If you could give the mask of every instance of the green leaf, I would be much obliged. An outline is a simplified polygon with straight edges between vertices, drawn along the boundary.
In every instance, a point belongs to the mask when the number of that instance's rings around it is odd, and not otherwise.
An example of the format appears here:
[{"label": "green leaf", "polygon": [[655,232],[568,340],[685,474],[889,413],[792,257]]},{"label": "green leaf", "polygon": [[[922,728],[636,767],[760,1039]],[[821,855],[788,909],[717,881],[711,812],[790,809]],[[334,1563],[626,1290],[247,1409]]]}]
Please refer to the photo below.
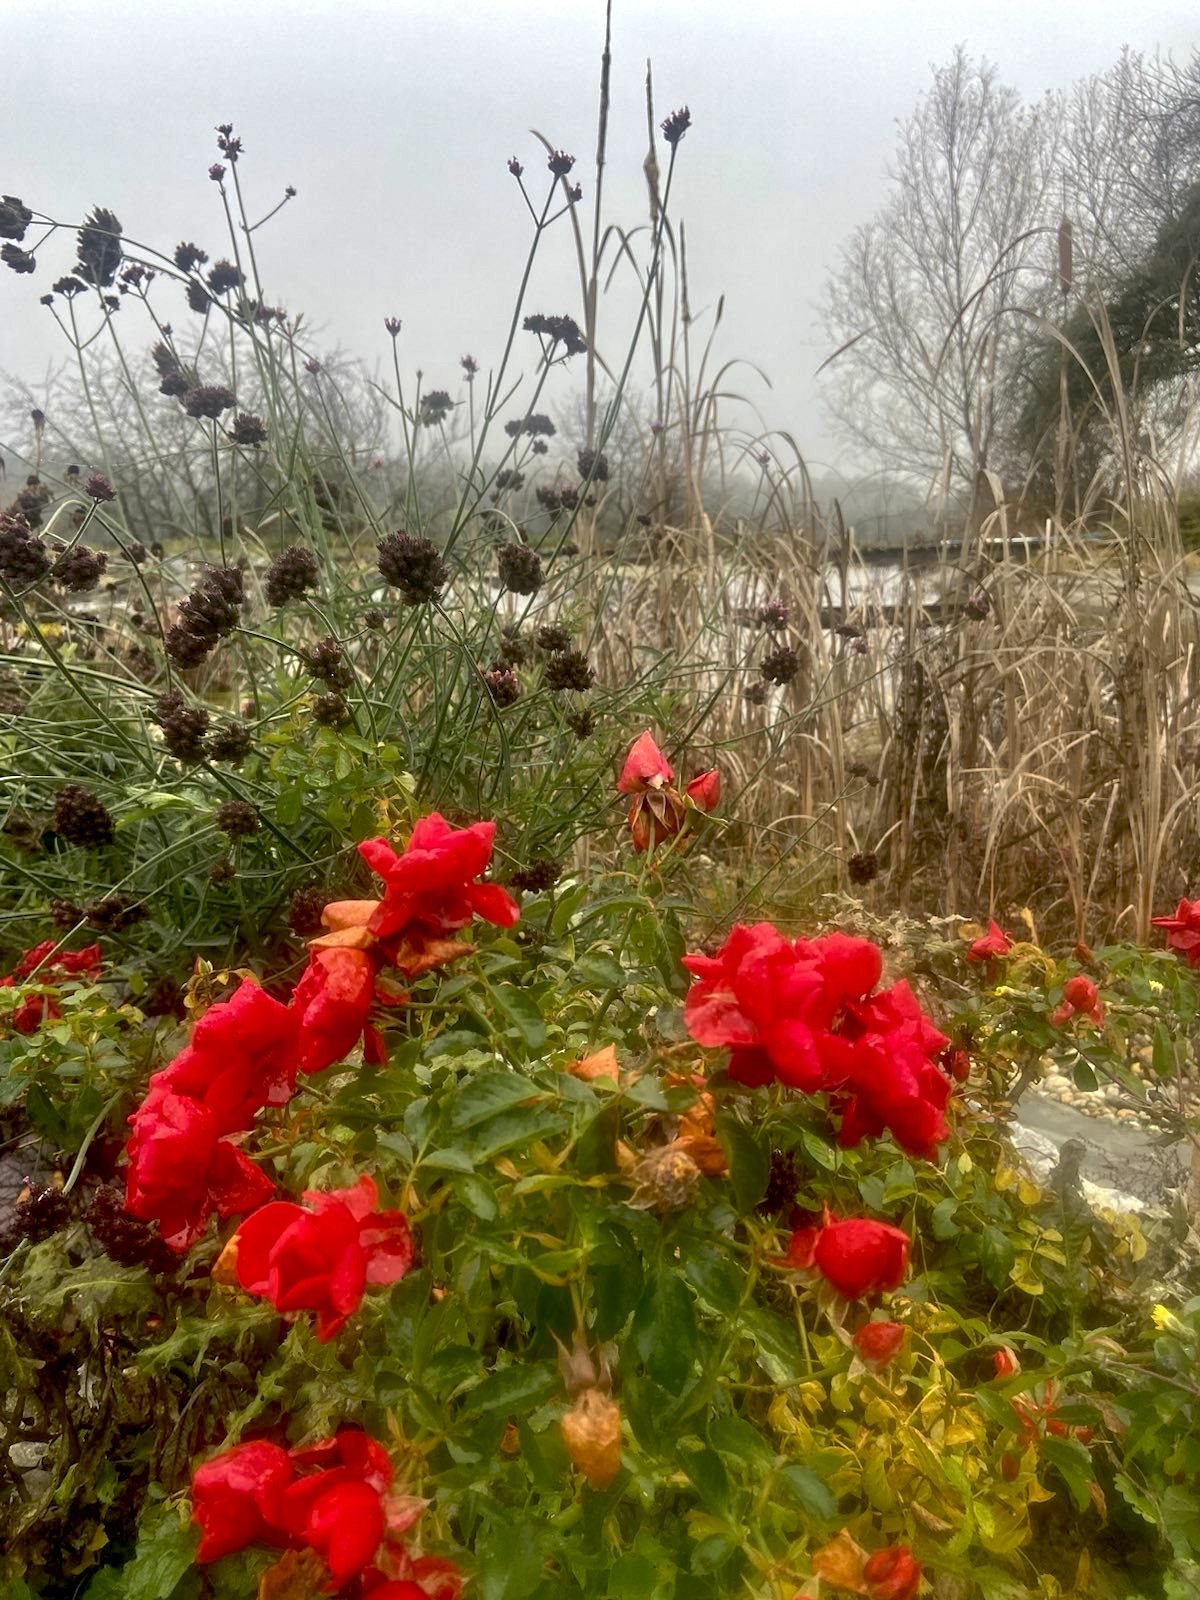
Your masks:
[{"label": "green leaf", "polygon": [[494,1221],[499,1213],[498,1201],[493,1187],[486,1179],[476,1174],[464,1178],[454,1184],[455,1191],[468,1210],[485,1221]]},{"label": "green leaf", "polygon": [[556,1369],[547,1363],[537,1364],[522,1363],[492,1373],[463,1397],[462,1407],[464,1416],[480,1415],[496,1411],[507,1413],[525,1413],[550,1398],[560,1386],[560,1379]]},{"label": "green leaf", "polygon": [[775,1450],[757,1429],[742,1418],[731,1415],[714,1419],[708,1429],[709,1445],[722,1456],[730,1456],[746,1462],[756,1469],[768,1471],[774,1467],[776,1456]]},{"label": "green leaf", "polygon": [[275,820],[280,827],[289,828],[296,826],[300,821],[306,805],[306,789],[300,785],[294,785],[280,790],[275,804]]},{"label": "green leaf", "polygon": [[632,1331],[634,1348],[652,1378],[671,1393],[678,1394],[683,1388],[699,1354],[699,1338],[691,1297],[685,1286],[670,1268],[660,1268],[647,1285],[635,1312]]},{"label": "green leaf", "polygon": [[1039,1443],[1040,1454],[1047,1463],[1055,1468],[1065,1482],[1079,1511],[1086,1511],[1091,1504],[1090,1485],[1094,1479],[1093,1465],[1087,1450],[1079,1441],[1048,1436]]},{"label": "green leaf", "polygon": [[454,1100],[449,1123],[453,1130],[460,1131],[474,1127],[513,1107],[539,1098],[539,1092],[527,1079],[515,1072],[491,1071],[477,1074],[467,1081]]},{"label": "green leaf", "polygon": [[955,1237],[961,1230],[953,1219],[959,1202],[951,1195],[935,1206],[931,1214],[931,1230],[934,1238],[939,1241],[944,1241]]},{"label": "green leaf", "polygon": [[582,955],[576,962],[570,977],[582,987],[595,990],[619,990],[624,986],[626,979],[625,971],[614,957],[603,952],[593,952]]},{"label": "green leaf", "polygon": [[800,1464],[791,1464],[781,1469],[779,1476],[797,1502],[806,1513],[823,1522],[830,1522],[837,1517],[837,1499],[830,1487],[810,1468]]},{"label": "green leaf", "polygon": [[985,1275],[994,1289],[1001,1289],[1006,1283],[1015,1261],[1015,1249],[1007,1234],[994,1225],[985,1225],[979,1237],[979,1259]]},{"label": "green leaf", "polygon": [[507,984],[500,984],[491,988],[489,996],[508,1024],[504,1031],[506,1037],[516,1035],[531,1058],[545,1050],[547,1030],[538,1004],[534,997],[526,991]]},{"label": "green leaf", "polygon": [[134,1557],[121,1571],[123,1600],[170,1600],[180,1582],[193,1569],[198,1541],[198,1530],[185,1516],[180,1506],[168,1503],[146,1516],[142,1524]]},{"label": "green leaf", "polygon": [[437,1171],[445,1171],[461,1173],[471,1173],[474,1169],[474,1164],[470,1156],[460,1149],[446,1148],[433,1151],[423,1157],[422,1164],[425,1168]]},{"label": "green leaf", "polygon": [[730,1174],[735,1197],[739,1210],[744,1213],[751,1212],[764,1197],[770,1174],[770,1152],[765,1140],[759,1138],[733,1116],[721,1115],[716,1118],[716,1134],[730,1166]]},{"label": "green leaf", "polygon": [[705,1447],[699,1450],[681,1452],[680,1463],[696,1488],[702,1502],[710,1510],[722,1516],[729,1514],[731,1498],[731,1485],[721,1458],[714,1449]]},{"label": "green leaf", "polygon": [[538,1541],[540,1527],[534,1524],[507,1521],[490,1524],[477,1542],[480,1600],[524,1600],[525,1596],[534,1594],[542,1576],[543,1560]]}]

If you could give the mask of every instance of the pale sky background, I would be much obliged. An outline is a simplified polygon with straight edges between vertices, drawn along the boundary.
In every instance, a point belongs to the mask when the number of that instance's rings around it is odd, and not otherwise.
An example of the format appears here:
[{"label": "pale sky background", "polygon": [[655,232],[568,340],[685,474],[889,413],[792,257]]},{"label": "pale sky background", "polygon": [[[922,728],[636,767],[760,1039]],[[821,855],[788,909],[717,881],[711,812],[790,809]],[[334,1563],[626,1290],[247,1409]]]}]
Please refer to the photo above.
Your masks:
[{"label": "pale sky background", "polygon": [[[0,51],[10,88],[20,85],[0,166],[0,188],[59,218],[76,221],[92,203],[113,208],[130,236],[171,249],[180,237],[225,254],[217,188],[207,178],[217,122],[232,121],[247,147],[239,172],[262,212],[292,183],[299,195],[258,238],[268,297],[320,325],[319,348],[341,346],[373,363],[391,359],[383,316],[402,317],[401,360],[430,386],[458,389],[458,356],[470,351],[485,369],[499,354],[528,240],[529,222],[505,162],[517,154],[540,187],[544,163],[533,127],[579,158],[576,170],[590,204],[604,0],[546,3],[433,0],[204,0],[3,0]],[[745,369],[730,379],[754,398],[768,426],[790,429],[812,462],[829,462],[836,451],[812,374],[827,353],[815,317],[823,279],[847,233],[877,207],[900,119],[959,41],[992,61],[1027,99],[1112,64],[1124,44],[1186,56],[1200,41],[1196,3],[1012,0],[1005,4],[731,1],[616,0],[606,216],[631,228],[646,222],[644,66],[653,59],[657,117],[687,102],[694,122],[681,147],[672,213],[686,224],[693,310],[727,299],[717,355],[761,365],[772,389]],[[34,382],[63,351],[50,315],[37,301],[73,259],[65,237],[34,277],[0,273],[0,368]],[[528,309],[579,313],[571,234],[565,221],[552,233]],[[619,354],[625,307],[601,322],[601,352]],[[164,296],[177,327],[189,317],[174,286]]]}]

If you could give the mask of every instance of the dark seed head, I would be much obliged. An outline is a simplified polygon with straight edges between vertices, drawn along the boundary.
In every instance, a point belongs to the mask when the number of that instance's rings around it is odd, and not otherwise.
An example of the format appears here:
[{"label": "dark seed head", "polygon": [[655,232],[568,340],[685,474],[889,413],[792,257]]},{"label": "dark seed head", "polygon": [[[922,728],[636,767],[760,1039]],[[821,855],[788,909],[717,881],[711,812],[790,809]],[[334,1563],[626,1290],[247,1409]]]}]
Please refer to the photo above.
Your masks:
[{"label": "dark seed head", "polygon": [[341,693],[336,691],[315,696],[312,702],[312,713],[315,721],[322,725],[337,728],[345,726],[352,720],[349,706]]},{"label": "dark seed head", "polygon": [[256,447],[266,442],[268,436],[266,426],[260,417],[246,413],[238,413],[229,432],[230,439],[236,444],[249,447]]},{"label": "dark seed head", "polygon": [[561,877],[563,869],[561,863],[549,858],[542,857],[530,861],[527,865],[513,873],[510,880],[512,886],[520,890],[532,893],[539,893],[550,889]]},{"label": "dark seed head", "polygon": [[528,596],[537,592],[543,581],[542,563],[539,554],[528,545],[518,542],[513,542],[502,545],[498,552],[499,579],[504,588],[518,594]]},{"label": "dark seed head", "polygon": [[205,738],[209,725],[209,713],[203,708],[190,706],[179,691],[173,690],[160,695],[155,704],[154,720],[163,732],[165,745],[170,754],[184,764],[193,764],[205,759]]},{"label": "dark seed head", "polygon": [[268,570],[265,583],[266,596],[270,604],[277,607],[300,597],[317,586],[319,578],[319,563],[315,552],[303,546],[295,545],[287,548],[274,558]]},{"label": "dark seed head", "polygon": [[214,820],[218,829],[232,838],[248,837],[258,832],[261,826],[261,821],[257,810],[251,803],[238,799],[231,799],[218,807],[214,814]]},{"label": "dark seed head", "polygon": [[516,673],[510,668],[496,665],[484,675],[488,692],[494,704],[501,709],[512,705],[520,697],[520,685]]},{"label": "dark seed head", "polygon": [[661,125],[661,130],[667,143],[673,148],[677,145],[691,125],[690,109],[685,106],[674,111],[665,118]]},{"label": "dark seed head", "polygon": [[874,852],[862,852],[851,855],[847,864],[848,874],[851,882],[857,885],[864,885],[873,881],[878,875],[878,861]]},{"label": "dark seed head", "polygon": [[793,681],[800,671],[801,661],[796,651],[786,646],[782,646],[765,656],[761,664],[761,671],[765,680],[780,685],[786,685]]},{"label": "dark seed head", "polygon": [[427,539],[399,530],[384,536],[377,544],[379,570],[388,583],[399,590],[405,603],[412,605],[436,601],[449,578],[449,571],[441,554],[435,545]]},{"label": "dark seed head", "polygon": [[584,692],[590,688],[596,679],[584,653],[571,649],[551,654],[544,669],[546,686],[556,692],[571,690]]},{"label": "dark seed head", "polygon": [[100,848],[112,844],[114,837],[114,826],[111,814],[95,794],[83,785],[69,784],[59,790],[54,797],[53,826],[56,833],[69,844],[87,848]]},{"label": "dark seed head", "polygon": [[322,928],[321,914],[332,897],[321,887],[312,886],[298,890],[293,896],[288,909],[288,925],[297,937],[307,938],[318,934]]},{"label": "dark seed head", "polygon": [[188,389],[182,398],[183,406],[188,415],[198,419],[218,419],[224,411],[233,407],[236,403],[233,391],[224,386],[216,385],[197,385]]},{"label": "dark seed head", "polygon": [[229,722],[209,735],[206,754],[211,761],[223,761],[235,766],[240,764],[252,748],[251,732],[244,722]]}]

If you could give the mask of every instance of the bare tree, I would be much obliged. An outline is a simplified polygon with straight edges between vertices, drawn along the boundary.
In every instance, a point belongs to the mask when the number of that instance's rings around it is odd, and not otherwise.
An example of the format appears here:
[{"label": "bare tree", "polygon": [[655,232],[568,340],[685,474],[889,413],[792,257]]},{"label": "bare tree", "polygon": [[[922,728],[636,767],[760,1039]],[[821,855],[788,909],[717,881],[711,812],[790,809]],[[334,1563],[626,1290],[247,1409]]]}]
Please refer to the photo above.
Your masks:
[{"label": "bare tree", "polygon": [[960,46],[948,64],[935,70],[932,87],[902,125],[889,194],[873,220],[855,230],[826,289],[823,320],[835,353],[827,362],[830,408],[843,434],[872,458],[950,488],[970,488],[992,461],[993,446],[1020,398],[1010,380],[1026,330],[1020,313],[1048,304],[1054,290],[1046,235],[1057,220],[1053,193],[1061,103],[1053,98],[1027,108],[987,62],[974,63]]}]

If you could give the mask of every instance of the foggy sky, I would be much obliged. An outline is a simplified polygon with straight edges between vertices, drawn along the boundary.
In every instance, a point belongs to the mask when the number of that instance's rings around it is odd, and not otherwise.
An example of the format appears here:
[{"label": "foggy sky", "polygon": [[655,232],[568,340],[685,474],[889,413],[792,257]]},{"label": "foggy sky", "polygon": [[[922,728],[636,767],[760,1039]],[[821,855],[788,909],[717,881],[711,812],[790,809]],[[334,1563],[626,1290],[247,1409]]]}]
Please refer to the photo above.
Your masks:
[{"label": "foggy sky", "polygon": [[[529,221],[505,162],[516,154],[541,184],[545,161],[531,127],[573,154],[590,205],[603,0],[510,1],[334,0],[116,0],[48,5],[45,0],[5,0],[0,45],[10,103],[0,188],[65,221],[97,203],[113,208],[130,236],[170,250],[181,237],[226,254],[218,193],[206,170],[217,157],[212,126],[230,120],[246,144],[239,174],[263,212],[293,183],[299,195],[257,238],[269,298],[319,325],[316,345],[390,362],[384,316],[402,317],[401,363],[424,371],[426,387],[458,388],[458,357],[470,351],[485,369],[499,354],[529,238]],[[814,316],[823,278],[845,236],[879,204],[899,119],[959,42],[993,62],[1027,99],[1110,65],[1123,44],[1185,56],[1200,40],[1196,5],[1026,0],[980,4],[670,0],[616,0],[606,216],[630,228],[646,223],[644,68],[653,59],[657,118],[686,102],[694,124],[681,145],[671,213],[686,225],[693,311],[727,300],[717,355],[758,364],[773,381],[770,390],[748,368],[734,369],[729,384],[752,396],[768,425],[790,429],[812,462],[831,459],[835,448],[812,375],[827,352]],[[0,273],[0,368],[33,381],[66,352],[40,296],[71,265],[72,247],[64,237],[34,277]],[[580,313],[571,234],[565,222],[552,233],[527,309]],[[627,301],[600,322],[601,351],[618,354]],[[130,308],[129,338],[148,346],[153,333]],[[186,323],[179,290],[167,287],[174,324]]]}]

